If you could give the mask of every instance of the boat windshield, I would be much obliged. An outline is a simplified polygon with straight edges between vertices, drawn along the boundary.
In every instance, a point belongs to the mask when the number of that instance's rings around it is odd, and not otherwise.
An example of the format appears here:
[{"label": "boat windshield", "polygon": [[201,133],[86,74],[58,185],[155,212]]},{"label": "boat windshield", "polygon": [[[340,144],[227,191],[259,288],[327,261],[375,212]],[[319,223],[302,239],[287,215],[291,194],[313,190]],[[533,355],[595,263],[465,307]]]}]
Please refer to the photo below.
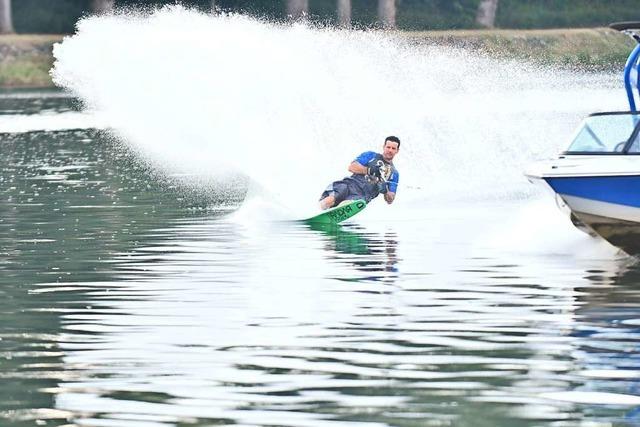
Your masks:
[{"label": "boat windshield", "polygon": [[600,113],[592,115],[586,118],[566,153],[621,153],[627,144],[636,126],[640,121],[640,114],[636,112],[627,112],[623,113]]}]

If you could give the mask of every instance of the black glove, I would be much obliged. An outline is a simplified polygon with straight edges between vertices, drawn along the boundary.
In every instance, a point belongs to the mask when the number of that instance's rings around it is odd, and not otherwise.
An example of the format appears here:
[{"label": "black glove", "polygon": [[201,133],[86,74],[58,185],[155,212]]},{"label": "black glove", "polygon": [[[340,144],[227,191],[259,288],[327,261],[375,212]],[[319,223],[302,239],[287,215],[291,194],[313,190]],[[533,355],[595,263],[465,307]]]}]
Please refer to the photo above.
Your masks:
[{"label": "black glove", "polygon": [[381,173],[380,168],[381,166],[377,164],[372,164],[374,165],[369,166],[367,170],[367,174],[372,177],[381,178]]},{"label": "black glove", "polygon": [[382,181],[377,184],[377,186],[378,192],[382,194],[386,194],[388,190],[388,186],[386,182]]}]

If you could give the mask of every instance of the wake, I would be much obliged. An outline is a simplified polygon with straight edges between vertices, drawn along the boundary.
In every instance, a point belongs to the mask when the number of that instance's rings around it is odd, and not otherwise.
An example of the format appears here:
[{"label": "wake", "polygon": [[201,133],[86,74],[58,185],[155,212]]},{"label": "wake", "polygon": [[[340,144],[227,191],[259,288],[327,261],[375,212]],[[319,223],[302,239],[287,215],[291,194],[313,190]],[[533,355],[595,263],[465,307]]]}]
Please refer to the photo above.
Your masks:
[{"label": "wake", "polygon": [[584,113],[615,107],[622,97],[609,88],[618,76],[562,72],[509,61],[500,61],[449,47],[411,45],[399,35],[373,31],[348,31],[271,23],[240,15],[209,15],[175,5],[147,13],[132,10],[111,16],[91,17],[80,20],[76,33],[55,46],[54,82],[80,98],[113,132],[147,158],[172,171],[220,176],[238,172],[257,185],[249,194],[290,210],[315,208],[319,194],[328,183],[347,175],[346,167],[360,152],[380,149],[386,135],[399,135],[403,144],[395,162],[401,176],[398,199],[408,203],[442,196],[461,199],[524,198],[533,191],[520,172],[530,161],[556,153]]}]

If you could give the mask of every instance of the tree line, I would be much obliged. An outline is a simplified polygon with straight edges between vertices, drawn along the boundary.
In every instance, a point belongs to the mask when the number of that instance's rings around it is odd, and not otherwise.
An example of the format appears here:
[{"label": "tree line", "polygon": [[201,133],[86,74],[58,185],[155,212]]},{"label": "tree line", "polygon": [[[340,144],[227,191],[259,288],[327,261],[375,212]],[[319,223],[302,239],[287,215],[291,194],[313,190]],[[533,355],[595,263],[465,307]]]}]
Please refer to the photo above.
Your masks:
[{"label": "tree line", "polygon": [[278,21],[303,19],[323,24],[351,28],[381,27],[390,29],[413,30],[470,28],[529,28],[601,26],[613,21],[635,20],[637,0],[510,0],[506,1],[492,0],[54,0],[0,0],[0,33],[73,33],[76,20],[85,14],[104,13],[122,7],[146,8],[178,3],[211,13],[226,12],[238,12]]},{"label": "tree line", "polygon": [[[399,0],[377,0],[377,15],[379,24],[383,27],[392,29],[396,27],[397,4]],[[493,27],[498,0],[480,0],[478,8],[476,21],[478,25],[486,27]],[[12,16],[12,0],[0,0],[0,34],[15,33]],[[285,5],[287,17],[294,20],[303,19],[309,15],[309,0],[285,0]],[[341,27],[350,28],[352,23],[352,0],[336,0],[336,23]],[[90,0],[86,6],[89,13],[106,13],[115,9],[116,0]],[[209,10],[216,11],[216,0],[209,0]]]}]

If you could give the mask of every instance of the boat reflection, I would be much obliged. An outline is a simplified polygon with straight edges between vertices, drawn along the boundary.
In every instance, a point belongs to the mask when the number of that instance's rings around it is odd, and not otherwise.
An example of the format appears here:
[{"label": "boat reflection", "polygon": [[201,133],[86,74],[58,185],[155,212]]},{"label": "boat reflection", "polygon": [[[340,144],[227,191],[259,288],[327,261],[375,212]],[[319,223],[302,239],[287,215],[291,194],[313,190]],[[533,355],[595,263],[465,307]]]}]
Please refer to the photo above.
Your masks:
[{"label": "boat reflection", "polygon": [[636,263],[622,263],[617,272],[593,270],[586,278],[592,283],[579,292],[576,301],[578,307],[575,312],[575,321],[571,335],[574,339],[571,356],[577,387],[565,394],[566,401],[577,403],[588,403],[584,399],[598,398],[597,402],[588,402],[604,405],[610,405],[612,416],[618,416],[626,422],[636,425],[640,422],[640,411],[638,407],[640,391],[640,358],[638,337],[640,336],[640,289],[637,285],[640,281],[640,265]]}]

